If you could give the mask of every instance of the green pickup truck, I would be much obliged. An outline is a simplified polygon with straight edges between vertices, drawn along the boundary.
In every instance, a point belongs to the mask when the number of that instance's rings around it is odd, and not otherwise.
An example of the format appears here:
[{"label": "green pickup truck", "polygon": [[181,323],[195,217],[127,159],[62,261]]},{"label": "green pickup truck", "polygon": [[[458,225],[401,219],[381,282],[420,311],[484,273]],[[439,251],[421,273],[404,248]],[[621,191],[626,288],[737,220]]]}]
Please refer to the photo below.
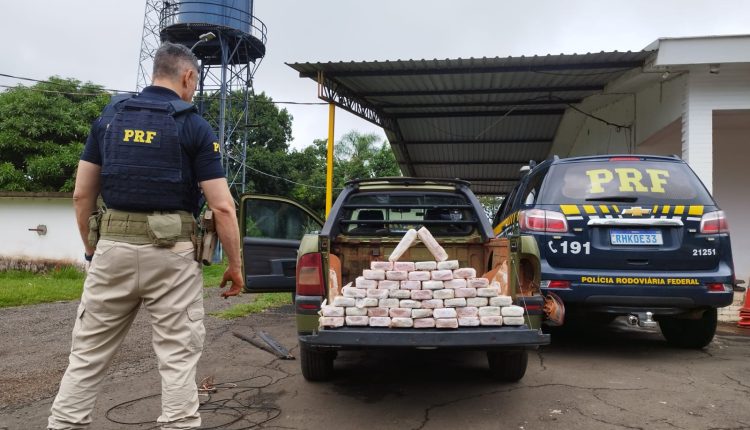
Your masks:
[{"label": "green pickup truck", "polygon": [[[247,292],[292,292],[294,297],[302,373],[307,380],[317,381],[331,379],[337,352],[341,350],[387,348],[395,351],[406,348],[433,349],[435,348],[486,350],[491,376],[502,381],[518,381],[525,374],[528,358],[526,350],[550,343],[549,335],[541,332],[543,299],[538,290],[540,269],[535,243],[512,242],[495,238],[488,217],[466,181],[454,180],[397,177],[349,181],[334,203],[326,221],[321,220],[315,213],[290,199],[263,195],[244,195],[241,202],[241,227],[243,234],[243,258]],[[478,277],[505,264],[509,289],[515,304],[524,308],[524,325],[460,327],[453,329],[368,327],[322,327],[320,323],[321,306],[344,285],[354,281],[375,261],[386,261],[408,229],[427,228],[452,260],[458,260],[461,267],[474,268]],[[399,260],[404,261],[427,261],[435,259],[426,246],[417,240]]]}]

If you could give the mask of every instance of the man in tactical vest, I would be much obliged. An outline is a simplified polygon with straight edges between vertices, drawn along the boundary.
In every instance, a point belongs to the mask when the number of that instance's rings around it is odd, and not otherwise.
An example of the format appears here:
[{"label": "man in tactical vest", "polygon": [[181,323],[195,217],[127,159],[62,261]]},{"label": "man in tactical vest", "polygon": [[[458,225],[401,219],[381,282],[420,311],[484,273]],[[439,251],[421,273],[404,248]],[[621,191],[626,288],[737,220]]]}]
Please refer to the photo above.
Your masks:
[{"label": "man in tactical vest", "polygon": [[[157,421],[163,429],[198,428],[201,423],[195,375],[205,336],[201,264],[195,260],[194,229],[201,191],[213,213],[216,230],[229,262],[220,286],[232,285],[222,296],[238,295],[244,285],[241,271],[240,238],[234,203],[223,171],[219,144],[209,125],[190,104],[199,79],[199,62],[188,48],[166,42],[155,52],[153,84],[134,97],[114,97],[93,125],[78,166],[74,195],[74,204],[78,226],[85,245],[85,257],[90,263],[73,331],[69,364],[52,407],[48,423],[49,429],[79,429],[88,427],[100,384],[112,359],[141,306],[148,312],[153,332],[153,347],[157,356],[162,383],[162,412]],[[100,217],[92,217],[100,192],[107,209]]]}]

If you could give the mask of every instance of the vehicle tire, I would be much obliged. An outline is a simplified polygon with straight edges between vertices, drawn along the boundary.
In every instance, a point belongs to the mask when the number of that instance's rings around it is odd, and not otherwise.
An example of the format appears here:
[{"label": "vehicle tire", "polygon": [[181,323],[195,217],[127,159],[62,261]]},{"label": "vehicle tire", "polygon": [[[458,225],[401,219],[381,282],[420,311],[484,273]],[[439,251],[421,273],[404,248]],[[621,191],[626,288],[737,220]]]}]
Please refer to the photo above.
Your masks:
[{"label": "vehicle tire", "polygon": [[490,371],[494,379],[505,382],[516,382],[523,378],[525,374],[528,362],[528,356],[527,352],[524,348],[523,350],[493,350],[487,351],[487,357]]},{"label": "vehicle tire", "polygon": [[712,308],[705,311],[700,319],[683,319],[671,317],[664,317],[659,320],[659,324],[663,335],[670,344],[685,348],[695,348],[699,349],[708,345],[713,340],[717,325],[717,309]]},{"label": "vehicle tire", "polygon": [[331,379],[333,375],[333,363],[336,355],[334,351],[321,351],[310,348],[300,343],[300,363],[303,376],[307,381],[326,381]]}]

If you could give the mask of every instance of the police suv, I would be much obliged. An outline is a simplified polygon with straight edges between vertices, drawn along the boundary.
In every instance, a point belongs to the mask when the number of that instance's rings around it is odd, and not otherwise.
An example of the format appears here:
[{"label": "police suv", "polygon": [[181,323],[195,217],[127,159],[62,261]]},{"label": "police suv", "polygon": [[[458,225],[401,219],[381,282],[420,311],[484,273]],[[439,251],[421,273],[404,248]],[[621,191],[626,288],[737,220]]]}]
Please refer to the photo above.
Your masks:
[{"label": "police suv", "polygon": [[594,321],[610,321],[617,315],[627,315],[630,323],[645,326],[658,324],[666,340],[678,346],[702,348],[712,341],[717,324],[717,308],[729,305],[733,297],[734,273],[727,222],[724,214],[689,166],[677,157],[627,156],[597,156],[547,160],[531,168],[503,203],[493,221],[494,233],[500,237],[533,239],[538,248],[541,268],[540,287],[543,293],[554,292],[564,303],[568,316],[584,313]]}]

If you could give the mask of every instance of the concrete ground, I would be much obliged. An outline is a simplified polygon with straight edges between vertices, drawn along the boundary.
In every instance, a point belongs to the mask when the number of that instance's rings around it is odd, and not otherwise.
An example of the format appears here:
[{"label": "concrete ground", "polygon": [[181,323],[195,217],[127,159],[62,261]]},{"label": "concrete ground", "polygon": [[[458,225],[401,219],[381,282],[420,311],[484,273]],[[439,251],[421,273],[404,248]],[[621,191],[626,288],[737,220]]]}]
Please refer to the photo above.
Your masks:
[{"label": "concrete ground", "polygon": [[[553,335],[553,344],[530,353],[526,377],[516,384],[499,384],[488,379],[485,355],[479,352],[412,351],[408,352],[341,352],[336,362],[337,377],[330,383],[308,383],[302,378],[297,360],[281,360],[234,336],[234,331],[248,335],[263,329],[298,354],[291,306],[228,322],[208,317],[206,348],[198,370],[199,377],[213,377],[217,392],[202,397],[203,429],[457,429],[545,429],[549,428],[604,429],[750,429],[750,331],[723,324],[713,343],[706,350],[680,350],[667,345],[657,330],[632,329],[619,319],[605,329],[574,335]],[[0,387],[0,429],[42,429],[65,364],[76,302],[0,310]],[[144,315],[139,316],[103,386],[94,415],[93,429],[152,429],[159,412],[159,379],[150,345],[150,334]],[[206,306],[209,312],[232,304],[215,298],[216,291],[209,291]],[[233,302],[252,300],[247,294]]]}]

